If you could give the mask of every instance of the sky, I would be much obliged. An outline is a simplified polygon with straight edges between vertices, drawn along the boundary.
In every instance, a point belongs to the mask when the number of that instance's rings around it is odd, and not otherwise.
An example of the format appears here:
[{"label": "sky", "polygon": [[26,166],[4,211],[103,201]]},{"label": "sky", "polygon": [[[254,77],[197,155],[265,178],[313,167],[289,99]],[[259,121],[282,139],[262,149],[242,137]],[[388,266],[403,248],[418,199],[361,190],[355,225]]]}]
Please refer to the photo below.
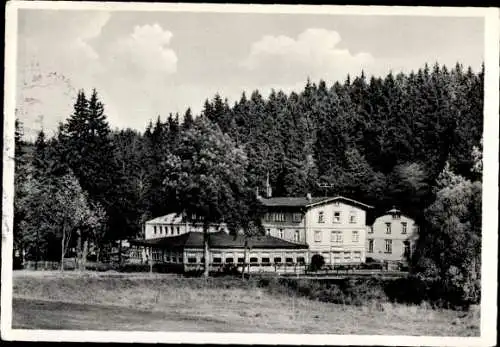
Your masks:
[{"label": "sky", "polygon": [[158,12],[82,10],[21,10],[18,15],[18,42],[16,100],[18,116],[24,125],[26,138],[33,138],[42,127],[51,136],[59,123],[71,114],[77,91],[82,88],[88,95],[94,87],[104,105],[111,128],[131,128],[143,131],[149,121],[160,117],[165,120],[170,112],[183,114],[188,107],[198,114],[206,98],[212,98],[216,92],[233,104],[244,90],[248,95],[257,88],[266,98],[271,90],[300,91],[308,77],[314,82],[324,79],[328,85],[345,80],[347,74],[359,75],[362,69],[368,75],[385,75],[389,72],[408,72],[436,62],[452,67],[457,61],[477,71],[484,59],[484,19],[476,17],[369,16],[317,14]]}]

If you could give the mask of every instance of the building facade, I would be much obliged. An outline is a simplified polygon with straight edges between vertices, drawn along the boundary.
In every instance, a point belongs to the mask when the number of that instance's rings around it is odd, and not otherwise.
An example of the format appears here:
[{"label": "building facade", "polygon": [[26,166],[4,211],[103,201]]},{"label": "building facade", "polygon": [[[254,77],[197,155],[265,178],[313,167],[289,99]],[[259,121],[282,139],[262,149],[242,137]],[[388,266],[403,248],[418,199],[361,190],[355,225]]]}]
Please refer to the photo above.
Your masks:
[{"label": "building facade", "polygon": [[[223,231],[210,233],[208,237],[209,251],[209,264],[211,272],[231,265],[241,271],[245,266],[245,271],[254,272],[265,272],[269,271],[284,272],[294,272],[302,270],[306,265],[308,254],[308,249],[306,245],[293,243],[270,236],[260,236],[246,237],[242,235],[230,235]],[[167,265],[172,269],[176,269],[183,272],[204,270],[204,236],[202,232],[196,231],[190,231],[180,235],[168,236],[132,241],[133,247],[131,254],[131,261],[138,263],[143,263]]]},{"label": "building facade", "polygon": [[[146,222],[144,231],[145,239],[151,239],[181,235],[190,232],[203,232],[203,225],[199,219],[194,216],[188,219],[186,216],[180,214],[172,213],[167,215],[155,218]],[[210,233],[223,231],[222,232],[230,233],[227,226],[224,222],[219,224],[210,224],[208,230]]]},{"label": "building facade", "polygon": [[418,227],[413,219],[402,214],[400,210],[393,208],[384,215],[376,218],[368,233],[366,240],[366,256],[376,260],[397,262],[407,260],[413,251],[415,243],[418,238]]},{"label": "building facade", "polygon": [[313,197],[309,195],[305,197],[277,197],[259,198],[265,209],[261,222],[268,235],[298,244],[308,245],[309,249],[309,260],[315,254],[323,255],[326,264],[338,264],[361,263],[365,261],[366,256],[365,241],[368,228],[366,224],[366,211],[372,207],[357,201],[343,197]]}]

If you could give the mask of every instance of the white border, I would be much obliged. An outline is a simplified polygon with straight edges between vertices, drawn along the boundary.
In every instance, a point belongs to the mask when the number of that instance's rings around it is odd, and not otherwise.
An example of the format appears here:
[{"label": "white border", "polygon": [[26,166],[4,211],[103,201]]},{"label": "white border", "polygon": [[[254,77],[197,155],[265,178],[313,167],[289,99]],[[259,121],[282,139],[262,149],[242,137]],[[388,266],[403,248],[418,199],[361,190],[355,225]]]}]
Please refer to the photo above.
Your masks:
[{"label": "white border", "polygon": [[[493,346],[496,342],[497,283],[498,201],[498,134],[500,37],[499,32],[499,11],[495,8],[398,7],[380,6],[246,5],[224,4],[190,4],[75,2],[11,1],[6,5],[6,20],[4,110],[3,192],[2,201],[3,210],[2,223],[2,259],[1,314],[0,319],[2,340],[90,342],[146,342],[243,344],[288,344],[321,345],[325,344],[346,345],[393,345],[472,346]],[[481,337],[458,337],[396,336],[370,335],[266,334],[172,332],[38,330],[11,329],[12,303],[13,193],[14,179],[14,118],[16,75],[15,71],[17,48],[17,9],[105,10],[110,11],[147,11],[253,13],[280,13],[366,15],[391,15],[461,17],[483,17],[485,21],[485,74],[483,196],[482,278],[481,323]]]}]

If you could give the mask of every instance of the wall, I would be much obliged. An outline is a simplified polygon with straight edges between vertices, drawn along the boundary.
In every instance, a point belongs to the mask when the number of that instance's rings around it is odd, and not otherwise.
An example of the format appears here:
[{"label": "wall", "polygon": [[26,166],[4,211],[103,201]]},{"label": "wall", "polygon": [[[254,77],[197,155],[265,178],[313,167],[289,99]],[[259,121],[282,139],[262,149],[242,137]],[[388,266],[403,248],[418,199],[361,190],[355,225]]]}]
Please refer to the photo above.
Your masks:
[{"label": "wall", "polygon": [[[185,224],[187,223],[170,224],[155,222],[146,222],[145,227],[145,239],[163,238],[169,236],[175,236],[183,234],[187,232],[203,232],[203,228],[202,224]],[[229,232],[224,224],[219,225],[217,224],[213,224],[209,226],[209,232],[217,232],[222,228],[224,231]],[[155,231],[155,226],[156,228],[156,234]]]},{"label": "wall", "polygon": [[[262,225],[266,231],[266,233],[274,237],[281,238],[288,241],[293,242],[304,244],[306,243],[306,236],[304,220],[304,214],[298,211],[292,212],[286,212],[284,207],[283,210],[279,211],[278,210],[269,212],[269,215],[273,216],[276,213],[283,213],[285,221],[275,221],[274,219],[268,220],[265,216],[261,219]],[[295,213],[301,215],[300,221],[294,221],[293,217]],[[298,241],[295,235],[298,230]],[[281,229],[283,233],[282,237],[280,233]]]},{"label": "wall", "polygon": [[[226,264],[228,258],[232,258],[234,264],[237,264],[239,258],[245,258],[245,263],[250,263],[250,258],[258,257],[258,262],[262,262],[262,258],[269,258],[270,263],[274,263],[274,258],[281,258],[281,262],[285,262],[287,258],[292,258],[295,263],[298,257],[303,257],[305,261],[307,261],[308,251],[307,249],[300,250],[294,249],[255,249],[247,250],[246,255],[244,250],[240,248],[224,249],[210,248],[210,262],[214,262],[214,258],[220,258],[222,264]],[[189,258],[192,258],[196,257],[197,262],[201,263],[201,259],[203,256],[203,251],[200,249],[184,249],[184,256],[187,263]]]},{"label": "wall", "polygon": [[[364,262],[366,256],[365,252],[366,224],[366,212],[362,209],[339,201],[328,204],[314,206],[307,211],[306,218],[306,240],[310,248],[310,255],[318,253],[324,257],[327,264],[347,263],[356,262]],[[341,237],[342,242],[335,242],[339,239],[332,238],[332,232]],[[321,211],[323,214],[323,224],[318,219]],[[352,212],[355,216],[354,223],[351,223],[350,218]],[[315,237],[316,231],[321,234],[319,241]],[[340,213],[338,222],[335,218],[335,213]],[[357,241],[353,236],[353,232],[357,232]]]},{"label": "wall", "polygon": [[[413,219],[403,215],[400,216],[400,219],[394,219],[392,215],[388,214],[380,217],[376,219],[372,227],[372,231],[367,234],[365,246],[366,246],[366,256],[379,260],[399,261],[403,260],[404,250],[404,241],[410,241],[410,248],[412,248],[418,236],[418,230],[415,229],[416,225]],[[385,247],[385,240],[392,240],[392,252],[387,254]],[[391,223],[391,234],[386,233],[386,223]],[[373,252],[369,252],[369,240],[373,240]],[[406,223],[407,227],[407,233],[403,235],[403,227],[402,223]]]}]

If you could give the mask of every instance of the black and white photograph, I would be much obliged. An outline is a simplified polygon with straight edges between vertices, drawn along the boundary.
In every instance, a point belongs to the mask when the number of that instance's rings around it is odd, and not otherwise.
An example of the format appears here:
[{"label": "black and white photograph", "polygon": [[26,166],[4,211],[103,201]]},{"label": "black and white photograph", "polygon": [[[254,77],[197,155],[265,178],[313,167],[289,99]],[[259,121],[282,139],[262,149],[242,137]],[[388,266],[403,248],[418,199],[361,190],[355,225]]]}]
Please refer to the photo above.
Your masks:
[{"label": "black and white photograph", "polygon": [[296,344],[488,346],[495,344],[497,307],[499,12],[494,8],[192,4],[15,1],[7,3],[2,218],[2,338],[7,340]]}]

